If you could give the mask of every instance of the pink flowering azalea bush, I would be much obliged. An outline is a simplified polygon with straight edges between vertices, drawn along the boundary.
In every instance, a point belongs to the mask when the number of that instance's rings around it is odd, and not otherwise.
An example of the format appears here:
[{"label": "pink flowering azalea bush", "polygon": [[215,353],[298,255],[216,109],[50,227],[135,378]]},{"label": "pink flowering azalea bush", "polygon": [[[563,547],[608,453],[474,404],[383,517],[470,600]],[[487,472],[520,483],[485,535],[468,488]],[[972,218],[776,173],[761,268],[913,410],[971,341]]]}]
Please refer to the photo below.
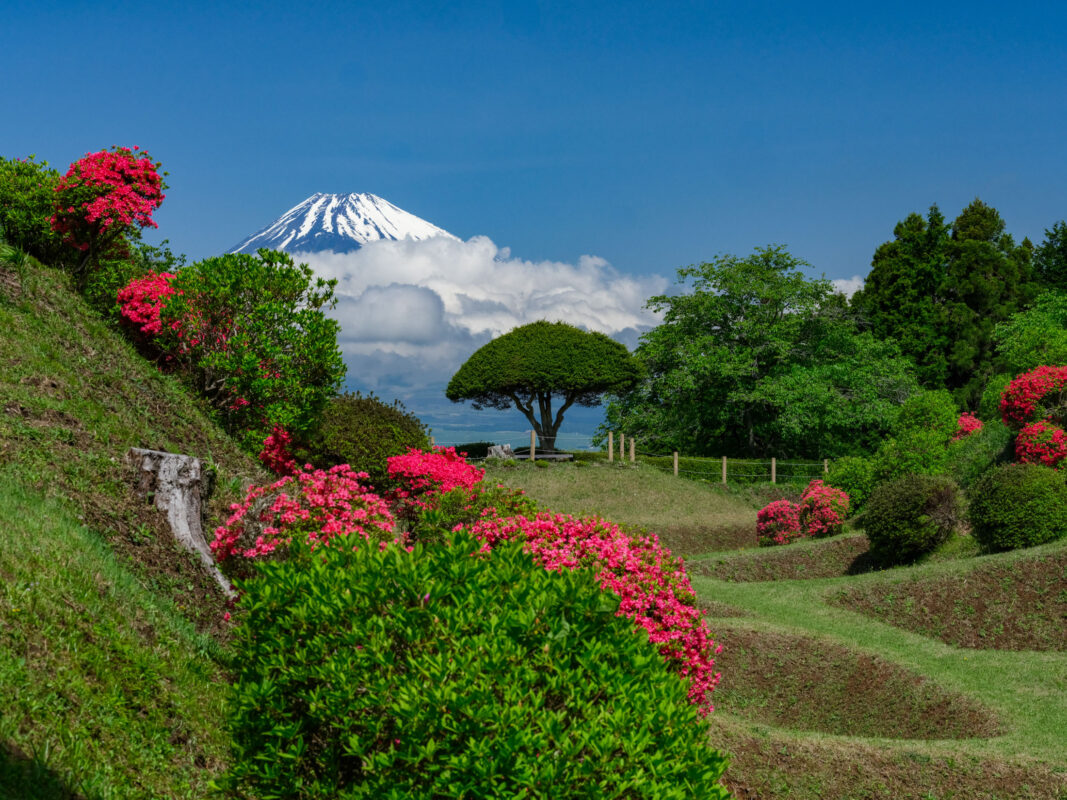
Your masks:
[{"label": "pink flowering azalea bush", "polygon": [[1067,459],[1067,434],[1061,426],[1048,421],[1037,421],[1023,427],[1017,435],[1015,447],[1016,458],[1023,463],[1034,463],[1056,468]]},{"label": "pink flowering azalea bush", "polygon": [[695,597],[682,561],[672,556],[655,535],[631,537],[614,524],[596,518],[578,519],[562,514],[540,513],[534,516],[487,517],[466,527],[481,543],[481,552],[489,554],[498,543],[514,539],[526,542],[524,548],[547,570],[556,572],[586,568],[593,571],[600,586],[621,598],[617,615],[626,617],[648,633],[648,638],[675,673],[687,680],[689,700],[705,715],[713,709],[710,696],[719,678],[714,669],[714,656],[719,650],[711,638],[702,614],[694,605]]},{"label": "pink flowering azalea bush", "polygon": [[432,507],[434,499],[455,489],[470,491],[484,478],[485,471],[467,463],[465,454],[456,452],[454,447],[439,447],[429,451],[412,448],[402,455],[387,457],[387,473],[395,488],[387,493],[397,518],[410,521],[416,519],[420,511]]},{"label": "pink flowering azalea bush", "polygon": [[174,274],[165,272],[161,273],[150,272],[140,278],[134,279],[117,293],[120,318],[144,336],[151,337],[159,335],[162,331],[162,324],[160,314],[164,299],[175,291],[171,284]]},{"label": "pink flowering azalea bush", "polygon": [[804,537],[800,522],[800,506],[787,500],[783,499],[772,502],[757,512],[757,540],[760,545],[783,545]]},{"label": "pink flowering azalea bush", "polygon": [[776,545],[787,544],[802,538],[829,536],[839,532],[848,514],[850,499],[847,493],[820,480],[812,480],[803,493],[799,504],[795,504],[785,499],[772,502],[757,513],[757,540],[760,545]]},{"label": "pink flowering azalea bush", "polygon": [[958,441],[983,429],[983,422],[970,412],[965,412],[958,418],[957,425],[957,429],[951,441]]},{"label": "pink flowering azalea bush", "polygon": [[210,547],[218,561],[236,566],[243,560],[258,559],[272,554],[281,555],[294,538],[306,539],[313,547],[327,544],[339,537],[380,544],[400,541],[393,517],[384,501],[362,484],[366,474],[352,471],[348,465],[340,465],[326,471],[313,469],[308,466],[271,484],[250,487],[243,503],[231,506],[232,514],[224,525],[218,527]]},{"label": "pink flowering azalea bush", "polygon": [[1011,380],[1001,395],[1000,408],[1004,424],[1013,429],[1018,430],[1029,423],[1044,420],[1062,420],[1064,413],[1067,409],[1067,366],[1040,366]]},{"label": "pink flowering azalea bush", "polygon": [[291,435],[285,430],[279,426],[275,426],[269,436],[264,440],[263,449],[259,455],[259,460],[266,468],[279,475],[291,475],[297,471],[297,464],[291,452]]}]

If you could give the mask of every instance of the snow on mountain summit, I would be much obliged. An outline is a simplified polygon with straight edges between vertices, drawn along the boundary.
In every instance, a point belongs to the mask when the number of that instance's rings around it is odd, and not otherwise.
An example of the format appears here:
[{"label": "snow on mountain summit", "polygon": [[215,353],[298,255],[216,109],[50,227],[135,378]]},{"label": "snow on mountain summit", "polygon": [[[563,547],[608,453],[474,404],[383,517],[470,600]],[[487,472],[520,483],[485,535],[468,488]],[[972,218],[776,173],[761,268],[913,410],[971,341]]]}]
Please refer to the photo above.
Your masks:
[{"label": "snow on mountain summit", "polygon": [[290,252],[353,251],[367,243],[380,240],[425,239],[440,236],[456,239],[453,235],[373,194],[365,193],[334,194],[316,193],[285,213],[272,223],[248,237],[229,252],[234,253],[253,253],[262,247]]}]

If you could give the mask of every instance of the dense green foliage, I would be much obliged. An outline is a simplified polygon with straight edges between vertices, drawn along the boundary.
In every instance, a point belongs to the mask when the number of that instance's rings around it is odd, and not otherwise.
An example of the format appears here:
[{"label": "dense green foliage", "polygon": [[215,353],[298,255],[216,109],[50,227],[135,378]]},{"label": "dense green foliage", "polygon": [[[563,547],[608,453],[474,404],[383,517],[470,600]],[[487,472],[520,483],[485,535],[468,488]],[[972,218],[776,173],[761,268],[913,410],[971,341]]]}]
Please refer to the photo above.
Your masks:
[{"label": "dense green foliage", "polygon": [[[552,451],[565,412],[573,405],[596,406],[606,392],[619,393],[634,385],[640,374],[640,368],[624,346],[601,333],[584,331],[567,323],[540,321],[516,328],[481,347],[464,363],[451,379],[446,390],[447,397],[454,402],[470,400],[474,408],[506,409],[513,406],[522,412],[536,432],[541,449]],[[553,397],[558,395],[560,404],[553,413]]]},{"label": "dense green foliage", "polygon": [[338,324],[323,312],[332,307],[334,282],[316,278],[306,264],[297,265],[288,254],[262,249],[256,255],[232,254],[202,260],[182,269],[172,281],[175,292],[167,297],[160,315],[163,325],[162,345],[196,390],[212,402],[227,430],[238,437],[245,447],[257,452],[274,425],[294,433],[306,431],[341,383],[345,369],[337,342]]},{"label": "dense green foliage", "polygon": [[377,486],[387,477],[386,458],[404,453],[411,448],[426,449],[430,446],[426,426],[400,402],[386,403],[372,394],[365,396],[358,392],[344,394],[331,398],[295,453],[298,461],[311,463],[323,469],[339,464],[348,464],[357,471],[368,472],[371,483]]},{"label": "dense green foliage", "polygon": [[46,161],[37,162],[34,158],[8,160],[0,156],[0,239],[50,265],[58,267],[71,265],[78,256],[77,251],[64,244],[61,236],[53,231],[49,222],[52,211],[54,189],[60,178],[58,171],[50,167]]},{"label": "dense green foliage", "polygon": [[904,352],[916,362],[923,385],[933,388],[948,387],[965,407],[976,407],[981,389],[994,371],[992,329],[1030,302],[1037,288],[1032,278],[1031,257],[1032,247],[1027,240],[1016,246],[997,210],[975,199],[949,227],[935,205],[925,220],[913,213],[895,227],[893,240],[878,247],[864,289],[853,298],[853,305],[865,315],[875,335],[898,339]]},{"label": "dense green foliage", "polygon": [[857,514],[865,505],[875,485],[874,464],[872,459],[858,456],[846,456],[841,458],[834,460],[826,477],[826,483],[843,491],[849,496],[851,516]]},{"label": "dense green foliage", "polygon": [[865,532],[871,544],[871,552],[881,564],[904,564],[912,562],[934,549],[953,533],[963,516],[962,499],[957,485],[950,477],[938,475],[905,475],[894,480],[878,485],[873,491],[867,504],[863,523]]},{"label": "dense green foliage", "polygon": [[1061,220],[1045,231],[1046,238],[1035,250],[1033,259],[1035,275],[1040,282],[1046,287],[1061,291],[1067,291],[1067,221]]},{"label": "dense green foliage", "polygon": [[1015,376],[1009,373],[998,373],[991,377],[984,388],[979,402],[978,413],[979,418],[985,422],[994,421],[1001,421],[1002,417],[1000,406],[1002,393]]},{"label": "dense green foliage", "polygon": [[917,431],[923,431],[935,434],[946,441],[952,437],[956,430],[959,412],[956,404],[949,391],[943,390],[926,390],[918,392],[907,400],[902,407],[899,416],[893,429],[893,433],[898,436]]},{"label": "dense green foliage", "polygon": [[238,672],[230,720],[235,744],[233,763],[223,784],[231,796],[269,798],[625,797],[640,798],[726,797],[718,783],[724,758],[706,745],[706,728],[687,699],[684,683],[670,673],[648,640],[615,614],[619,601],[603,593],[589,572],[546,572],[517,543],[500,545],[489,558],[471,558],[479,543],[463,533],[450,544],[416,550],[333,547],[286,562],[262,564],[259,577],[247,584],[236,645]]},{"label": "dense green foliage", "polygon": [[760,455],[826,457],[869,452],[891,427],[900,404],[917,388],[910,366],[893,344],[858,331],[842,297],[834,294],[829,280],[808,280],[800,270],[807,265],[780,247],[760,248],[746,258],[727,256],[677,272],[681,283],[692,281],[691,292],[651,297],[648,307],[664,315],[664,323],[643,335],[635,355],[644,363],[647,375],[634,391],[613,398],[607,409],[607,427],[638,438],[651,448],[697,455]]},{"label": "dense green foliage", "polygon": [[1041,365],[1059,365],[1067,363],[1067,290],[1052,290],[1039,295],[1031,308],[1016,314],[995,328],[994,337],[997,351],[1005,366],[1013,375],[1025,372]]},{"label": "dense green foliage", "polygon": [[998,418],[985,423],[981,429],[948,444],[945,471],[954,478],[961,487],[968,489],[983,475],[996,465],[1010,462],[1013,458],[1013,434]]},{"label": "dense green foliage", "polygon": [[1062,474],[1044,465],[1029,464],[1005,464],[986,473],[974,486],[969,495],[972,533],[984,550],[992,552],[1033,546],[1067,536],[1067,517],[1063,514],[1067,505],[1067,485]]}]

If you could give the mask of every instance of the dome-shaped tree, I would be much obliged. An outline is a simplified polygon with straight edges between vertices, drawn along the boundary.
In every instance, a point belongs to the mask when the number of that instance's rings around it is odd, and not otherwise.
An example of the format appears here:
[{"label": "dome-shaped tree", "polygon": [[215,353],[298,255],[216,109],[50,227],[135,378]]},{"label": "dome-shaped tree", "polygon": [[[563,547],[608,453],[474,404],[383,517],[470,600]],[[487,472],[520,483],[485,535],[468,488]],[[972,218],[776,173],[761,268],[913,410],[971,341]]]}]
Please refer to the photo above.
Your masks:
[{"label": "dome-shaped tree", "polygon": [[[539,321],[516,328],[491,341],[473,353],[452,378],[445,395],[454,402],[469,400],[475,409],[492,408],[504,410],[513,406],[524,414],[537,434],[541,450],[552,451],[564,413],[573,405],[596,406],[606,392],[617,394],[632,388],[641,375],[641,368],[624,345],[601,333],[584,331],[567,323]],[[559,399],[558,409],[553,413],[553,398]]]}]

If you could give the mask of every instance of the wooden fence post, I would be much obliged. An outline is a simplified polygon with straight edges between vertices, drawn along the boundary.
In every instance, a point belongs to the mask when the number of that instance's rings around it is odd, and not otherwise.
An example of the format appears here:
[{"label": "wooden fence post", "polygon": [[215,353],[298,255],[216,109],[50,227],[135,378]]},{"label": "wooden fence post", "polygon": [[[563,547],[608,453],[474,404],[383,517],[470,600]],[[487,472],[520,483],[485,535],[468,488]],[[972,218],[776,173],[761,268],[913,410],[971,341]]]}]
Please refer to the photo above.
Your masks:
[{"label": "wooden fence post", "polygon": [[631,463],[635,463],[635,439],[631,436],[629,441],[630,443],[630,459]]},{"label": "wooden fence post", "polygon": [[824,474],[828,474],[828,459],[824,459],[823,464],[824,469],[823,470]]},{"label": "wooden fence post", "polygon": [[776,483],[776,458],[772,456],[771,463],[771,483],[774,484]]},{"label": "wooden fence post", "polygon": [[727,483],[727,457],[723,455],[722,460],[722,482],[725,486]]},{"label": "wooden fence post", "polygon": [[531,430],[530,435],[530,458],[531,462],[535,461],[536,453],[536,436],[535,431]]},{"label": "wooden fence post", "polygon": [[679,469],[679,456],[678,451],[673,451],[673,473],[675,477],[678,477]]},{"label": "wooden fence post", "polygon": [[431,449],[433,449],[436,447],[435,442],[435,438],[431,435],[430,440]]},{"label": "wooden fence post", "polygon": [[619,452],[620,462],[625,462],[625,434],[622,432],[620,432],[619,445]]},{"label": "wooden fence post", "polygon": [[609,463],[613,462],[614,458],[614,439],[613,432],[609,430],[608,435],[608,461]]}]

